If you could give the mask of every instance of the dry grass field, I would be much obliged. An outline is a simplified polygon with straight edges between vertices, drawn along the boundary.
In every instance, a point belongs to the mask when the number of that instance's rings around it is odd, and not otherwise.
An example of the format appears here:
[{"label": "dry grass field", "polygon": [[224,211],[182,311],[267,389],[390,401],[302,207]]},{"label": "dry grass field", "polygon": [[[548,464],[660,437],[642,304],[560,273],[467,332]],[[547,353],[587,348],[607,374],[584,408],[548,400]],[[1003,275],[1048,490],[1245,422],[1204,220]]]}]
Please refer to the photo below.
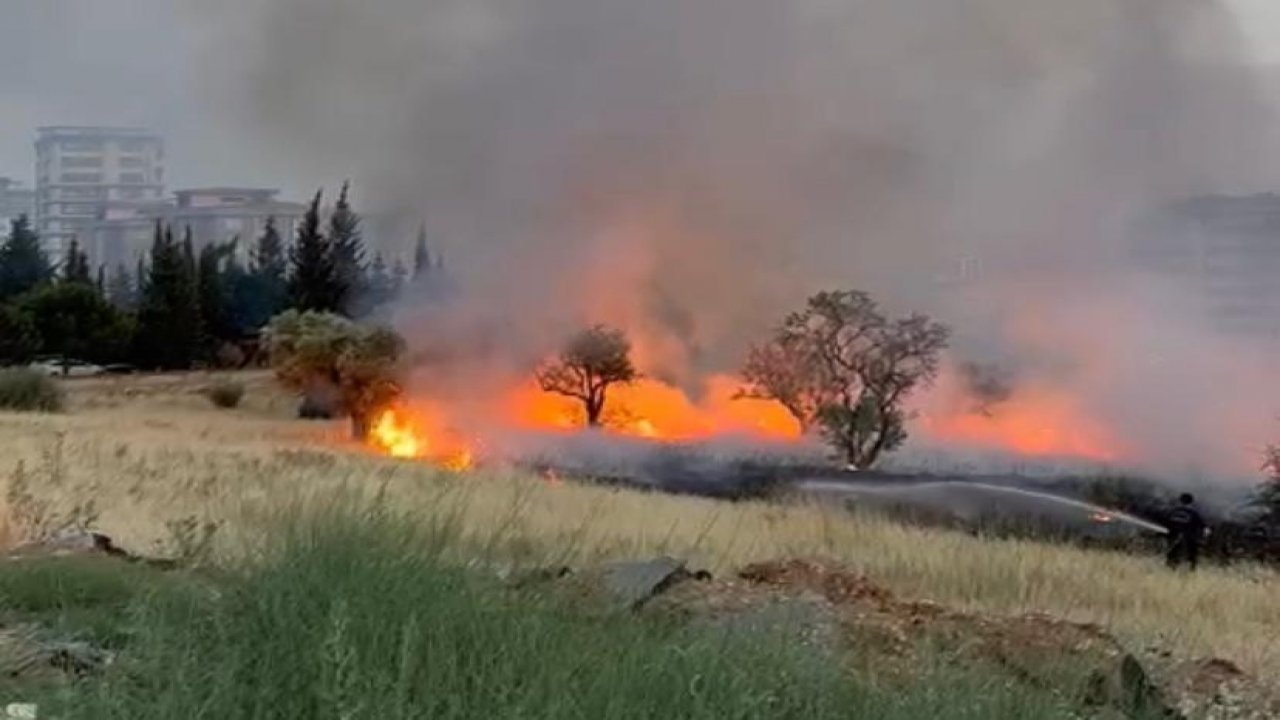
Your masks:
[{"label": "dry grass field", "polygon": [[1193,575],[1170,573],[1155,559],[1026,542],[986,540],[959,533],[923,530],[819,507],[724,503],[563,484],[497,470],[451,475],[423,465],[377,457],[345,442],[345,425],[292,421],[292,401],[272,388],[269,376],[253,374],[239,377],[250,387],[244,405],[234,410],[215,409],[199,392],[212,378],[198,375],[68,381],[69,410],[61,415],[0,414],[0,476],[8,485],[4,533],[9,542],[70,519],[84,518],[136,553],[175,552],[207,523],[218,523],[214,544],[252,542],[263,511],[349,492],[382,493],[394,507],[427,518],[455,520],[479,546],[515,559],[554,559],[574,563],[598,557],[635,557],[670,552],[720,570],[752,561],[787,556],[816,556],[847,562],[904,597],[925,598],[962,608],[1002,613],[1040,611],[1104,626],[1135,647],[1162,646],[1184,657],[1227,657],[1262,678],[1280,678],[1280,576],[1257,567],[1209,568]]}]

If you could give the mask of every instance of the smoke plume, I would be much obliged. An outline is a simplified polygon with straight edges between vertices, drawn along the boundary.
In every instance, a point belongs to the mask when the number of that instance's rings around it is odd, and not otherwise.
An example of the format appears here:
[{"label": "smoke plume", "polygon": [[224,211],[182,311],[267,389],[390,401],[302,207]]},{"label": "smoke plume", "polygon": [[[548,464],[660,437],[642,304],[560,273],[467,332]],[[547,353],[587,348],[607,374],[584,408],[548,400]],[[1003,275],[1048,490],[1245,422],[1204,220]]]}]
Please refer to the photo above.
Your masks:
[{"label": "smoke plume", "polygon": [[[276,152],[354,179],[367,208],[402,220],[406,238],[421,218],[466,290],[447,318],[406,306],[398,318],[419,348],[482,349],[454,367],[517,372],[580,323],[604,320],[630,330],[647,371],[691,389],[705,373],[734,368],[746,346],[814,290],[844,286],[870,290],[894,312],[925,311],[954,325],[953,366],[994,363],[1010,375],[1011,391],[992,411],[1043,413],[1115,461],[1181,471],[1245,472],[1280,406],[1253,343],[1216,338],[1184,296],[1129,267],[1126,251],[1134,224],[1165,202],[1200,193],[1252,191],[1274,186],[1272,122],[1256,91],[1229,13],[1202,0],[795,0],[368,0],[231,0],[191,11],[219,39],[211,84],[227,114]],[[958,369],[918,402],[924,411],[974,405]],[[936,430],[941,436],[981,442],[982,431]]]}]

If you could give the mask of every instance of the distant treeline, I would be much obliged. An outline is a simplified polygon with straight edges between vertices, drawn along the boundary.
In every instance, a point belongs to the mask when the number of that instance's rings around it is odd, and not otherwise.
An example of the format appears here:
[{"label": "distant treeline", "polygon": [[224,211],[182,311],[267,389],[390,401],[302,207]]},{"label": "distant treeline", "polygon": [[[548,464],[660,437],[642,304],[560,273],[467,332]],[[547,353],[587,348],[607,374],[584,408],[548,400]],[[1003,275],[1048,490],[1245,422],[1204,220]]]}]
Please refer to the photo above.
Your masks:
[{"label": "distant treeline", "polygon": [[331,211],[322,212],[322,190],[314,196],[292,240],[281,237],[272,219],[243,252],[239,239],[196,247],[190,229],[156,224],[151,249],[134,267],[92,268],[80,244],[72,238],[62,258],[49,258],[27,216],[14,219],[0,246],[0,365],[23,364],[38,356],[57,356],[99,363],[127,363],[149,370],[179,370],[205,365],[240,366],[252,360],[254,340],[270,318],[287,309],[328,311],[359,319],[407,293],[438,300],[448,292],[449,282],[441,257],[428,249],[425,227],[419,231],[409,267],[398,257],[389,262],[381,253],[368,253],[361,229],[361,217],[352,207],[348,185],[344,185]]}]

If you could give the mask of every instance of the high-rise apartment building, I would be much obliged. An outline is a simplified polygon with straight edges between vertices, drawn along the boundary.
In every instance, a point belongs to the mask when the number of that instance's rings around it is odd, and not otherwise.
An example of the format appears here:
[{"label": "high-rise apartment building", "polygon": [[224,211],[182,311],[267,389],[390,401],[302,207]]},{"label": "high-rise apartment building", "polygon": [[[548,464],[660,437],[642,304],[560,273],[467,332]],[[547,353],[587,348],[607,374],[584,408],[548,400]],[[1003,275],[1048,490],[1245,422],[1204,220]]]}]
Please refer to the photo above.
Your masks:
[{"label": "high-rise apartment building", "polygon": [[22,215],[27,215],[34,223],[35,205],[35,190],[24,187],[20,182],[4,177],[0,177],[0,237],[6,232],[11,221]]},{"label": "high-rise apartment building", "polygon": [[106,207],[133,204],[143,206],[161,202],[164,197],[164,150],[162,138],[144,129],[96,127],[43,127],[38,130],[36,142],[36,226],[50,253],[60,254],[68,241],[75,236],[87,237],[90,227],[104,212]]},{"label": "high-rise apartment building", "polygon": [[1191,198],[1170,206],[1139,236],[1136,257],[1142,268],[1158,270],[1180,280],[1202,309],[1206,321],[1221,331],[1263,339],[1280,340],[1280,195],[1265,194],[1250,196],[1208,196]]}]

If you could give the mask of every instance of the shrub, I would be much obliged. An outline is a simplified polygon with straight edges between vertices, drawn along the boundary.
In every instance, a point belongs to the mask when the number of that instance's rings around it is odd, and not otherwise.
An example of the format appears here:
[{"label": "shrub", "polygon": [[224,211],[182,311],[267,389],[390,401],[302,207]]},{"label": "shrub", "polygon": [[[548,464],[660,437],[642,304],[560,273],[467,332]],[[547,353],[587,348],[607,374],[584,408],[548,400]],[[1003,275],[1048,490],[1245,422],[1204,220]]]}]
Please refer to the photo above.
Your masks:
[{"label": "shrub", "polygon": [[216,407],[229,409],[237,407],[245,394],[245,388],[242,383],[232,380],[218,380],[207,391],[207,396]]},{"label": "shrub", "polygon": [[54,380],[39,372],[24,368],[0,369],[0,409],[21,411],[54,412],[61,410],[64,402],[62,390]]},{"label": "shrub", "polygon": [[351,417],[353,437],[362,440],[368,436],[375,413],[401,394],[399,380],[405,348],[405,341],[390,328],[362,325],[330,313],[289,310],[274,318],[265,332],[265,340],[277,380],[288,389],[307,394],[310,401],[318,388],[326,387],[334,393],[338,408]]}]

